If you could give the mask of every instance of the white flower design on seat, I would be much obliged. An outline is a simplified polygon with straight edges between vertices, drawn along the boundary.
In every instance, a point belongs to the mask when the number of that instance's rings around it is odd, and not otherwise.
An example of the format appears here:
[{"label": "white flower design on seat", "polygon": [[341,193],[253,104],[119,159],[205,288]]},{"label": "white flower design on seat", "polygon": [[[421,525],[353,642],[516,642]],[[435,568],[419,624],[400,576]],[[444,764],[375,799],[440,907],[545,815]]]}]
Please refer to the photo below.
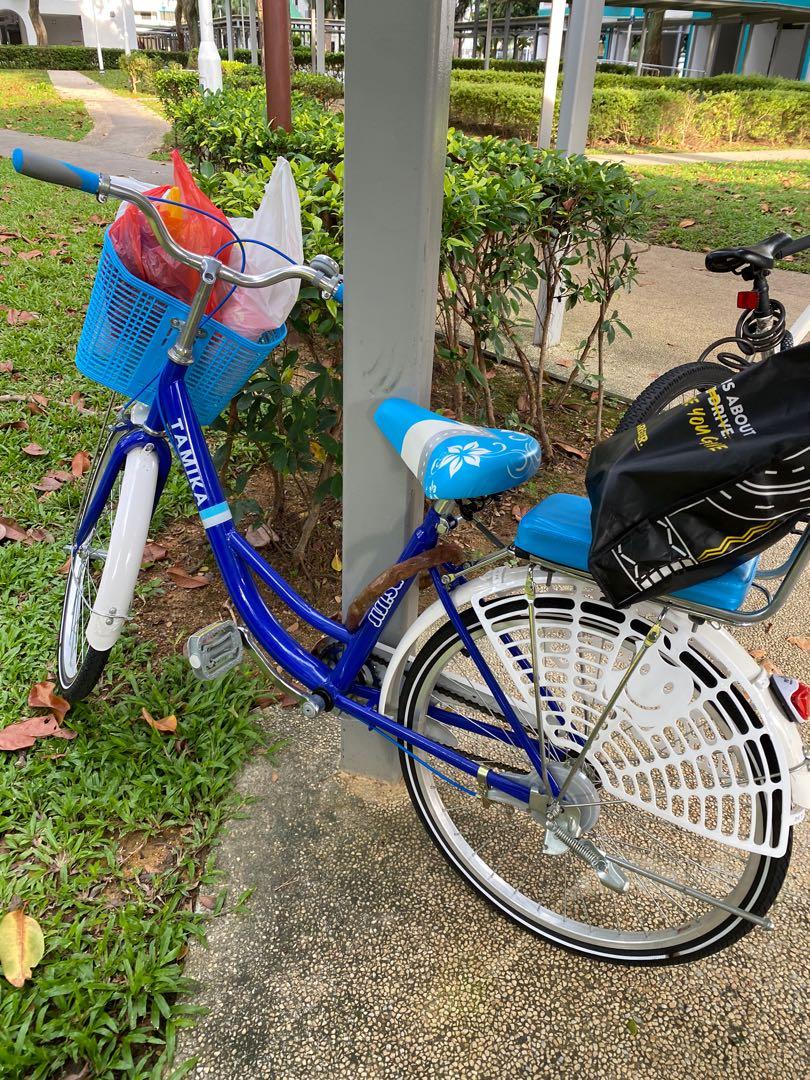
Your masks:
[{"label": "white flower design on seat", "polygon": [[454,445],[448,447],[445,454],[438,463],[437,468],[442,469],[449,466],[449,476],[453,476],[461,469],[464,464],[479,467],[481,457],[492,452],[488,448],[480,447],[477,441],[472,441],[462,445]]}]

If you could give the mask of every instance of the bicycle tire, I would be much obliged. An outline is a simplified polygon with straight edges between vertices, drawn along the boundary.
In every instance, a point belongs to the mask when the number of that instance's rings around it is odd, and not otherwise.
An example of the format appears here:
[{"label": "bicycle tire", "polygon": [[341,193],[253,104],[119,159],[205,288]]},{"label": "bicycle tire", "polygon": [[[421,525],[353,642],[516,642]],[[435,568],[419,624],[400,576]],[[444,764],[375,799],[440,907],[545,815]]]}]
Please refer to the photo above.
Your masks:
[{"label": "bicycle tire", "polygon": [[[464,850],[464,838],[459,842],[445,826],[425,785],[433,782],[429,772],[400,745],[400,762],[405,784],[417,815],[426,831],[447,862],[473,890],[500,914],[533,935],[555,946],[587,958],[627,966],[667,966],[697,961],[728,947],[753,929],[752,924],[732,914],[721,916],[713,925],[695,929],[695,937],[677,947],[663,948],[650,942],[650,948],[608,947],[569,933],[565,929],[534,921],[509,900],[509,892],[498,889],[499,876],[496,869],[489,876],[472,870]],[[415,730],[420,720],[419,697],[434,676],[440,662],[459,648],[458,633],[449,621],[440,626],[424,644],[405,677],[399,699],[398,721],[411,730]],[[783,885],[790,861],[793,835],[783,856],[756,856],[740,906],[756,915],[765,916]],[[472,610],[466,610],[462,617],[469,632],[475,637],[480,626]],[[515,603],[516,614],[524,606],[521,600]]]},{"label": "bicycle tire", "polygon": [[681,397],[689,393],[695,393],[705,390],[729,377],[729,371],[721,365],[703,362],[693,362],[676,367],[662,374],[647,387],[629,406],[616,429],[617,433],[632,429],[664,411]]},{"label": "bicycle tire", "polygon": [[[71,645],[71,618],[76,619],[77,589],[79,601],[85,595],[86,577],[91,560],[87,560],[83,567],[77,565],[73,553],[66,581],[57,642],[57,682],[59,693],[69,701],[74,702],[84,699],[95,687],[102,675],[112,650],[98,650],[85,641],[80,662],[71,663],[67,650],[78,647],[78,628]],[[105,472],[106,467],[115,446],[122,435],[122,430],[113,430],[101,453],[96,456],[96,462],[85,490],[76,520],[71,548],[75,553],[75,539]],[[123,472],[122,465],[107,501],[84,546],[92,546],[108,507],[117,500],[118,485]]]}]

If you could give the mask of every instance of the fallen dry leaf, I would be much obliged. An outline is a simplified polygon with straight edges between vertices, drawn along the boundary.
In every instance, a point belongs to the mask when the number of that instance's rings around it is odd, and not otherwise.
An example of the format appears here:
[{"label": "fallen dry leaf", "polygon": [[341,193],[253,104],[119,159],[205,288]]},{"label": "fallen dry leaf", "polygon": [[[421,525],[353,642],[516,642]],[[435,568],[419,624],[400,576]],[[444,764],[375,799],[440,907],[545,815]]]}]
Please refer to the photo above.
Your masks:
[{"label": "fallen dry leaf", "polygon": [[803,651],[810,651],[810,637],[804,636],[788,636],[787,641]]},{"label": "fallen dry leaf", "polygon": [[42,456],[48,453],[47,451],[39,445],[35,443],[28,443],[22,450],[22,452],[29,456],[35,457],[36,456]]},{"label": "fallen dry leaf", "polygon": [[38,738],[53,737],[71,739],[76,737],[76,732],[61,727],[53,712],[43,716],[36,716],[23,719],[0,730],[0,750],[15,750],[27,748],[33,745]]},{"label": "fallen dry leaf", "polygon": [[180,566],[175,566],[170,568],[166,572],[174,584],[181,588],[188,589],[200,588],[209,585],[208,579],[199,575],[190,575]]},{"label": "fallen dry leaf", "polygon": [[29,693],[28,702],[29,707],[40,707],[48,709],[55,714],[61,723],[71,706],[67,700],[55,693],[55,683],[47,681],[42,681],[32,686]]},{"label": "fallen dry leaf", "polygon": [[765,650],[760,648],[757,648],[748,650],[749,654],[754,660],[759,661],[763,660],[767,655]]},{"label": "fallen dry leaf", "polygon": [[21,542],[31,542],[26,532],[15,522],[8,518],[0,517],[0,541],[5,540]]},{"label": "fallen dry leaf", "polygon": [[143,718],[148,725],[159,732],[175,733],[177,726],[177,720],[174,714],[168,716],[157,720],[151,715],[147,709],[142,708],[141,712]]},{"label": "fallen dry leaf", "polygon": [[81,478],[90,467],[90,457],[88,453],[82,450],[76,453],[72,459],[71,464],[71,473],[76,479]]},{"label": "fallen dry leaf", "polygon": [[520,521],[527,511],[527,508],[514,503],[511,508],[512,515],[515,520]]},{"label": "fallen dry leaf", "polygon": [[0,373],[13,373],[14,369],[13,365],[13,361],[9,360],[5,360],[0,363]]},{"label": "fallen dry leaf", "polygon": [[6,320],[8,325],[13,327],[26,324],[39,319],[39,315],[37,313],[15,309],[9,309],[6,313]]},{"label": "fallen dry leaf", "polygon": [[683,218],[679,223],[679,228],[688,228],[694,226],[696,223],[694,219],[688,218]]},{"label": "fallen dry leaf", "polygon": [[249,543],[255,548],[261,548],[267,546],[270,542],[277,543],[280,539],[278,534],[266,524],[261,524],[254,528],[247,528],[245,536]]},{"label": "fallen dry leaf", "polygon": [[166,558],[167,554],[167,549],[159,544],[152,542],[146,542],[142,558],[142,565],[148,565]]},{"label": "fallen dry leaf", "polygon": [[42,252],[39,250],[34,249],[34,250],[23,251],[17,253],[18,257],[23,260],[30,260],[42,257]]},{"label": "fallen dry leaf", "polygon": [[15,987],[22,987],[42,958],[45,949],[43,933],[37,921],[26,914],[22,907],[8,913],[0,922],[0,961],[5,979]]},{"label": "fallen dry leaf", "polygon": [[560,442],[553,442],[554,447],[559,449],[565,453],[578,458],[582,460],[586,460],[588,455],[585,451],[566,443]]},{"label": "fallen dry leaf", "polygon": [[50,493],[59,490],[64,484],[52,475],[46,474],[37,484],[33,485],[34,489],[41,492]]}]

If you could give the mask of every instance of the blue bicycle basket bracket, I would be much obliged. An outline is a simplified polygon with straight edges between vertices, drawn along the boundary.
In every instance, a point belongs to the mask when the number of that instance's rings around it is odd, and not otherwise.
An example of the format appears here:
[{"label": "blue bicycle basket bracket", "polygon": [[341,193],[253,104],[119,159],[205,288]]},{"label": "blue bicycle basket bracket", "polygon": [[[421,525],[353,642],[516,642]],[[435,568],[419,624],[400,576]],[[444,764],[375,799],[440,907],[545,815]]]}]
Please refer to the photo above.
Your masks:
[{"label": "blue bicycle basket bracket", "polygon": [[[165,364],[168,351],[189,311],[188,305],[147,284],[128,271],[115,251],[110,237],[106,235],[76,355],[77,368],[88,378],[128,397],[151,403],[157,389],[157,377]],[[200,424],[212,423],[268,356],[286,337],[286,326],[269,331],[261,342],[250,341],[217,321],[210,320],[204,324],[193,350],[195,362],[189,368],[186,384]]]}]

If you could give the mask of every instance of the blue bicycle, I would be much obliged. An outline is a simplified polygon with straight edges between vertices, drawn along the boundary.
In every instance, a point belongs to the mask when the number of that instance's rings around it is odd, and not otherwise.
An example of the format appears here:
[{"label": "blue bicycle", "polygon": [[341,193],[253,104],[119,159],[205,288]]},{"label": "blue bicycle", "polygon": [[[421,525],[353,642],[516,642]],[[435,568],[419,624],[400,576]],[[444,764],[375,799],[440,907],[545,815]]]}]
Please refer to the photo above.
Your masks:
[{"label": "blue bicycle", "polygon": [[[202,431],[283,337],[283,328],[261,343],[249,342],[204,314],[216,283],[259,289],[296,277],[340,301],[343,286],[337,265],[323,257],[254,277],[182,248],[171,238],[153,201],[125,183],[17,150],[14,166],[27,176],[135,203],[168,253],[201,276],[193,302],[185,306],[132,277],[105,243],[77,359],[81,371],[138,399],[121,411],[94,466],[73,539],[58,647],[58,678],[64,695],[74,702],[90,693],[126,623],[147,535],[174,456],[182,468],[240,624],[223,622],[191,636],[186,655],[200,678],[214,678],[241,661],[244,643],[314,722],[329,711],[353,718],[398,745],[406,784],[419,818],[452,867],[491,904],[530,932],[588,957],[638,965],[694,961],[730,944],[754,927],[770,928],[766,914],[785,880],[793,828],[810,805],[810,777],[796,723],[807,708],[798,683],[774,683],[719,623],[752,622],[772,615],[808,560],[807,532],[801,533],[777,594],[758,609],[749,605],[761,584],[756,562],[671,596],[616,611],[588,576],[589,512],[588,500],[564,494],[550,496],[521,519],[514,542],[470,563],[451,540],[459,519],[533,475],[539,464],[539,446],[529,435],[461,424],[401,400],[383,401],[375,416],[382,432],[423,484],[429,507],[389,578],[364,594],[349,625],[331,619],[306,602],[236,530]],[[429,569],[437,599],[407,631],[381,671],[379,639],[419,570]],[[258,586],[267,587],[326,640],[316,651],[307,650],[274,618]]]}]

